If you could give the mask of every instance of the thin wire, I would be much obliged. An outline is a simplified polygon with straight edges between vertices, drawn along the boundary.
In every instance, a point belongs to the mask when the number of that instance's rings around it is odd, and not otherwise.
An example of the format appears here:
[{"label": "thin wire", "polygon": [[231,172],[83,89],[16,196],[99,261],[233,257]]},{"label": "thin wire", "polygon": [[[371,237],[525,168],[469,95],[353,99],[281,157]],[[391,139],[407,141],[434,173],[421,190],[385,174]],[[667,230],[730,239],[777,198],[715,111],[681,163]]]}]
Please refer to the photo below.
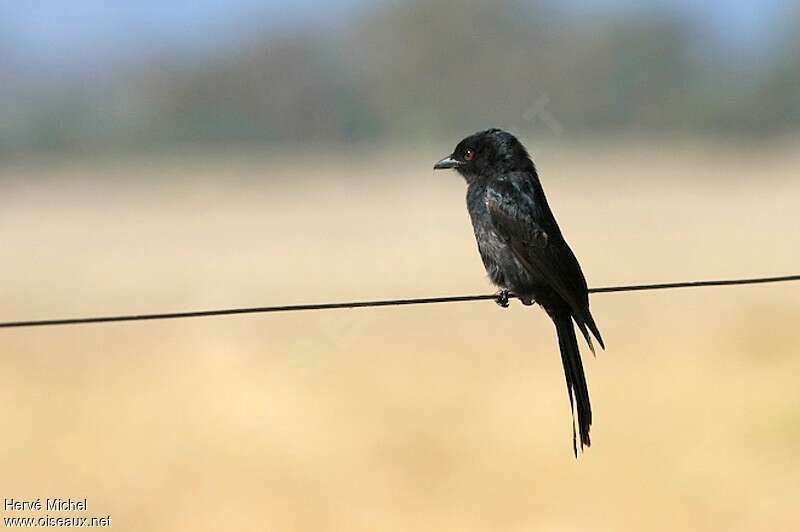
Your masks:
[{"label": "thin wire", "polygon": [[[386,300],[274,306],[166,313],[92,317],[9,322],[0,323],[0,329],[68,325],[176,319],[251,314],[361,308],[431,304],[494,300],[497,294],[485,294],[481,295],[472,295]],[[720,286],[745,285],[800,281],[800,274],[784,276],[742,279],[695,281],[589,288],[589,293],[609,293]]]}]

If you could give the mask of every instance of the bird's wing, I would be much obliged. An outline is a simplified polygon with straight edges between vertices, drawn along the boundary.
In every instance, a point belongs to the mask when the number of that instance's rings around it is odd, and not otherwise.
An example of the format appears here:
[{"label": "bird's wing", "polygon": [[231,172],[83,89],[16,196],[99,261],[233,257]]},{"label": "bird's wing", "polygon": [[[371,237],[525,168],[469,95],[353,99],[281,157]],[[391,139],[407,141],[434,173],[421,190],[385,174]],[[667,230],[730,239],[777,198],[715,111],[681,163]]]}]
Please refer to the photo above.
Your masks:
[{"label": "bird's wing", "polygon": [[[588,296],[586,282],[576,258],[564,241],[554,223],[539,223],[547,217],[534,203],[534,191],[526,179],[496,181],[487,187],[485,201],[492,222],[499,235],[506,240],[520,262],[533,273],[547,283],[571,308],[577,324],[591,345],[591,340],[586,331],[586,324],[594,333],[595,326],[588,309]],[[598,331],[596,335],[602,344]]]},{"label": "bird's wing", "polygon": [[518,242],[531,247],[543,249],[548,245],[549,236],[542,226],[536,221],[536,217],[531,199],[513,183],[505,181],[498,181],[487,187],[485,201],[492,223],[501,236],[508,241]]}]

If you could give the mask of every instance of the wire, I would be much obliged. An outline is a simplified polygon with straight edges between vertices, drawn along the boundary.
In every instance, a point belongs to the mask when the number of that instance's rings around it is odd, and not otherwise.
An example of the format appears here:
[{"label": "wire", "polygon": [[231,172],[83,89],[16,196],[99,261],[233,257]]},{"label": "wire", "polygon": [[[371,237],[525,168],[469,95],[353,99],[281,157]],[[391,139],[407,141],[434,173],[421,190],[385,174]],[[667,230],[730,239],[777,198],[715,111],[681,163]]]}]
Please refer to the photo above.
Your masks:
[{"label": "wire", "polygon": [[[250,314],[362,308],[415,305],[494,300],[498,297],[495,293],[482,295],[471,295],[371,301],[273,306],[165,313],[127,315],[7,322],[0,322],[0,329],[90,324],[121,322],[177,319]],[[693,281],[589,288],[589,293],[610,293],[721,286],[744,285],[800,281],[800,274],[784,276],[726,280]],[[517,298],[512,293],[509,298]]]}]

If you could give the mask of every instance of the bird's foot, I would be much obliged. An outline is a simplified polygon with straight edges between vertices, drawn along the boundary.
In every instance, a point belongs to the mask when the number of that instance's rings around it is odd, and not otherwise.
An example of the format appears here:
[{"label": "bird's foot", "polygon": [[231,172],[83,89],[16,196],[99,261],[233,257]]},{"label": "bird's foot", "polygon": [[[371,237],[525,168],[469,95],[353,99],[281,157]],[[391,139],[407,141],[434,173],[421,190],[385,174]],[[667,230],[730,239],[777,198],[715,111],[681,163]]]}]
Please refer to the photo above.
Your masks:
[{"label": "bird's foot", "polygon": [[530,306],[534,304],[536,302],[532,297],[526,296],[519,296],[519,299],[522,304],[526,306]]},{"label": "bird's foot", "polygon": [[499,290],[495,296],[495,301],[500,307],[505,308],[509,307],[509,290]]}]

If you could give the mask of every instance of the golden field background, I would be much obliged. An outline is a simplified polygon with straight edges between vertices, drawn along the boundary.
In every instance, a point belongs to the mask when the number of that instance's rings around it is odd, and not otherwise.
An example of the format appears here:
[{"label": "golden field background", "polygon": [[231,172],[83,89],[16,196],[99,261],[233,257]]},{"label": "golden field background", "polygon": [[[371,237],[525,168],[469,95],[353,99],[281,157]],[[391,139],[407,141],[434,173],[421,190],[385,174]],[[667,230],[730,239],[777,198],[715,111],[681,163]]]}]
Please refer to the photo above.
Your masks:
[{"label": "golden field background", "polygon": [[[543,312],[515,304],[505,312],[490,302],[44,329],[0,331],[0,496],[18,498],[87,497],[90,515],[112,515],[115,530],[435,531],[624,530],[795,530],[800,528],[800,413],[799,284],[592,296],[592,307],[609,349],[585,360],[595,413],[592,448],[578,462],[572,456],[569,406],[554,334]],[[473,242],[459,176],[430,170],[434,161],[453,147],[441,144],[416,150],[321,150],[295,154],[248,151],[96,162],[58,160],[8,163],[0,168],[0,320],[491,292]],[[533,150],[552,206],[592,285],[797,273],[800,268],[800,146],[794,138],[768,144],[661,143],[620,139],[603,144],[541,145]]]}]

